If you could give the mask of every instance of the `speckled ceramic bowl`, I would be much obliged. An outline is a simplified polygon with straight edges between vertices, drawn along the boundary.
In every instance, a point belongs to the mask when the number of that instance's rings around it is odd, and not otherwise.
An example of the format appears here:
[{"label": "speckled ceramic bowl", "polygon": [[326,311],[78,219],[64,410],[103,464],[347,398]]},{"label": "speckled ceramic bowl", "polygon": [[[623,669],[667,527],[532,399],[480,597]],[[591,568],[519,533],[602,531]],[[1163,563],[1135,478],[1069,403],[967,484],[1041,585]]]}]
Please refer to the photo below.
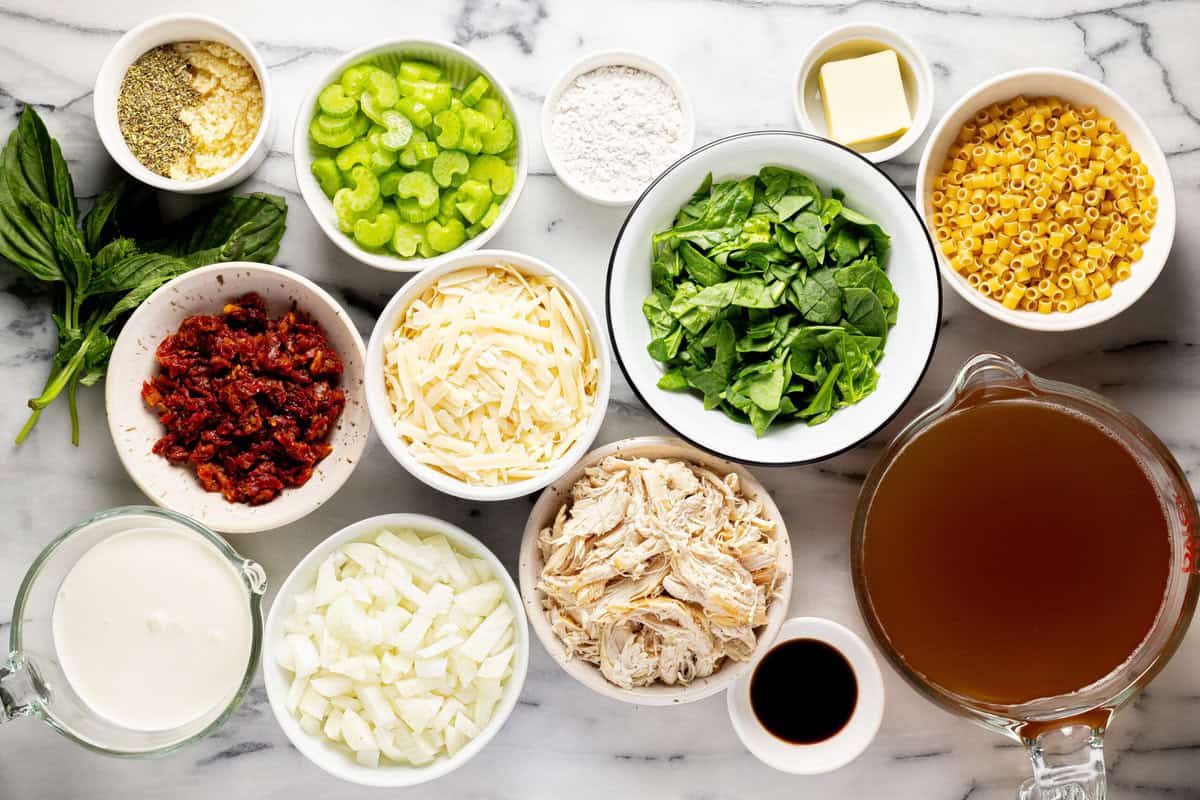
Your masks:
[{"label": "speckled ceramic bowl", "polygon": [[[554,659],[571,677],[601,695],[635,705],[662,706],[689,703],[711,696],[727,688],[774,642],[787,615],[792,591],[793,566],[790,542],[783,517],[766,489],[746,468],[690,446],[678,439],[661,436],[643,436],[618,441],[593,450],[543,492],[531,512],[523,533],[518,568],[521,598],[531,625],[539,640]],[[727,661],[710,676],[698,679],[686,686],[658,684],[646,687],[625,689],[609,682],[596,666],[577,658],[570,657],[553,630],[542,604],[543,594],[536,588],[543,564],[537,541],[539,532],[552,524],[560,507],[569,500],[572,485],[581,478],[585,470],[612,455],[635,457],[680,459],[694,463],[721,475],[733,472],[738,474],[742,493],[761,502],[765,517],[774,522],[783,542],[781,567],[786,574],[777,594],[769,603],[766,624],[757,630],[758,643],[748,662]]]},{"label": "speckled ceramic bowl", "polygon": [[[303,276],[278,267],[245,262],[206,266],[184,274],[158,288],[128,319],[113,350],[106,382],[106,413],[115,448],[131,478],[153,503],[193,518],[209,528],[224,533],[248,533],[274,529],[306,516],[327,501],[346,481],[359,462],[371,428],[364,391],[364,343],[348,315],[328,293]],[[192,470],[178,466],[151,452],[155,441],[164,433],[155,413],[141,400],[141,386],[158,372],[154,353],[162,339],[175,332],[186,316],[220,313],[224,302],[253,291],[265,299],[270,315],[277,316],[294,304],[314,317],[345,364],[341,385],[346,394],[346,406],[331,435],[332,453],[317,465],[310,480],[302,486],[288,489],[271,502],[256,506],[227,502],[220,493],[205,492]]]}]

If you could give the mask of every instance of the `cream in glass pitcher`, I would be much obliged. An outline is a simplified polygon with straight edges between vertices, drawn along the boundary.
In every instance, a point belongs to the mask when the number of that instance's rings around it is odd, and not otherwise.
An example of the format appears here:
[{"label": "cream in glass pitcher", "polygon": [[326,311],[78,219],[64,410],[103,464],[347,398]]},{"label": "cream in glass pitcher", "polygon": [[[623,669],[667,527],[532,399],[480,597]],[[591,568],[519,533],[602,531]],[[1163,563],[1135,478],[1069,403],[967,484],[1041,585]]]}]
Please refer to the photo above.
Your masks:
[{"label": "cream in glass pitcher", "polygon": [[8,662],[0,665],[0,722],[18,716],[37,716],[78,743],[111,755],[144,756],[169,752],[214,730],[232,713],[246,691],[258,660],[261,638],[261,602],[266,577],[259,565],[240,556],[223,540],[190,519],[162,509],[129,507],[102,512],[65,532],[44,550],[27,573],[15,605]]},{"label": "cream in glass pitcher", "polygon": [[1162,443],[1141,422],[1089,391],[1035,377],[1004,356],[983,353],[968,361],[943,399],[908,425],[890,446],[864,483],[853,528],[852,569],[860,607],[881,649],[910,683],[941,706],[1012,735],[1028,747],[1036,776],[1021,789],[1024,800],[1077,800],[1106,797],[1102,740],[1112,715],[1160,669],[1180,641],[1191,617],[1200,585],[1192,565],[1194,498],[1183,472]]}]

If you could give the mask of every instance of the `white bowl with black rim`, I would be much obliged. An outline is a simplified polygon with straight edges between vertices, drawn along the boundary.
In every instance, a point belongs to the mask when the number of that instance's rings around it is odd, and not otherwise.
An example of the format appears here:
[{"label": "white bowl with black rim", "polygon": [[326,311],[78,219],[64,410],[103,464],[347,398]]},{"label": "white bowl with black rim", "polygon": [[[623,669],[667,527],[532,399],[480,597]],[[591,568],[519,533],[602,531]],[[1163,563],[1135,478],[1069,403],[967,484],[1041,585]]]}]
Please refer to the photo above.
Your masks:
[{"label": "white bowl with black rim", "polygon": [[[528,171],[527,141],[516,108],[514,94],[496,74],[472,54],[452,43],[429,39],[405,38],[382,41],[351,52],[334,62],[312,86],[300,104],[293,133],[293,159],[296,178],[302,198],[323,232],[333,244],[353,259],[378,269],[394,272],[416,272],[436,266],[457,255],[481,248],[500,230],[511,215],[525,184]],[[484,76],[499,95],[514,129],[517,149],[513,168],[515,175],[512,189],[501,204],[499,216],[493,224],[451,251],[428,258],[405,258],[394,253],[362,249],[350,236],[338,230],[336,214],[331,200],[322,190],[311,170],[312,161],[319,155],[308,133],[320,92],[336,80],[349,67],[386,56],[396,56],[430,62],[442,68],[451,81],[462,84],[477,75]]]},{"label": "white bowl with black rim", "polygon": [[[696,149],[667,169],[641,196],[622,225],[611,255],[606,286],[608,325],[618,363],[633,391],[659,420],[691,444],[731,460],[766,466],[798,465],[827,459],[861,443],[885,426],[913,395],[933,356],[941,315],[941,290],[933,243],[915,207],[902,190],[875,165],[849,148],[812,135],[785,131],[756,131],[723,138]],[[732,420],[719,410],[706,411],[697,393],[661,389],[657,385],[665,370],[646,352],[651,335],[641,304],[650,293],[651,237],[670,227],[676,214],[710,172],[715,182],[752,175],[768,164],[793,169],[811,176],[826,195],[835,187],[845,192],[846,205],[874,220],[891,237],[891,250],[885,268],[899,299],[898,319],[887,338],[876,390],[856,404],[837,410],[829,420],[813,427],[797,421],[773,425],[759,438],[749,424]]]},{"label": "white bowl with black rim", "polygon": [[[350,476],[360,461],[371,429],[364,388],[365,346],[352,320],[335,299],[309,279],[280,267],[248,262],[231,262],[202,267],[180,275],[157,289],[133,313],[123,327],[112,352],[105,384],[105,402],[109,428],[116,452],[135,484],[157,505],[188,516],[221,533],[252,533],[278,528],[310,514],[332,497]],[[206,492],[189,465],[177,465],[151,451],[155,443],[165,432],[156,412],[142,401],[141,387],[158,373],[156,350],[163,339],[175,333],[188,316],[220,314],[224,304],[252,291],[265,300],[268,314],[275,319],[294,306],[310,315],[323,331],[345,366],[340,385],[346,396],[345,406],[328,437],[333,451],[315,466],[307,483],[285,489],[272,500],[259,506],[228,502],[220,492]]]}]

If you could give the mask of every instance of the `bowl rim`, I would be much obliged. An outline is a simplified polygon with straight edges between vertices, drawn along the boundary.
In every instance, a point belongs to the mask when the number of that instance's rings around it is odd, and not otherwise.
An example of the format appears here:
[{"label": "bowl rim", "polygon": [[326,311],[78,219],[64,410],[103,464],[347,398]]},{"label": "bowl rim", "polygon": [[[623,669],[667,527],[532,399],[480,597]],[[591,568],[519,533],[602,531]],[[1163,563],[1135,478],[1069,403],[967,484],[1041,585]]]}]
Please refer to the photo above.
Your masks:
[{"label": "bowl rim", "polygon": [[626,66],[648,72],[663,81],[676,95],[684,122],[684,153],[693,149],[695,144],[695,111],[685,85],[676,73],[664,63],[642,53],[626,49],[601,49],[586,54],[572,63],[554,81],[547,92],[541,108],[540,127],[543,149],[555,175],[568,189],[587,201],[606,207],[628,207],[636,202],[642,191],[636,192],[626,197],[613,197],[597,194],[586,189],[583,184],[563,168],[552,144],[552,125],[555,107],[563,92],[578,77],[594,70],[609,66]]},{"label": "bowl rim", "polygon": [[[611,349],[603,325],[584,294],[565,274],[542,259],[521,252],[498,249],[481,249],[461,252],[413,277],[393,295],[379,315],[369,338],[366,351],[364,383],[368,410],[377,436],[391,456],[411,475],[431,488],[461,499],[479,502],[511,500],[534,493],[557,480],[587,452],[597,436],[606,414],[611,390]],[[438,279],[452,271],[503,262],[523,272],[532,271],[552,278],[571,295],[578,305],[592,336],[598,363],[598,383],[595,403],[587,425],[580,437],[562,457],[549,465],[540,475],[513,483],[496,486],[473,486],[420,463],[410,455],[409,449],[392,430],[390,402],[387,397],[381,370],[383,341],[393,330],[397,319],[416,297]]]},{"label": "bowl rim", "polygon": [[805,51],[795,75],[793,89],[793,108],[802,131],[816,135],[816,128],[808,112],[804,98],[804,90],[810,75],[820,58],[837,44],[858,38],[875,40],[880,44],[898,51],[901,56],[909,62],[916,79],[917,108],[912,112],[912,124],[907,131],[885,147],[872,151],[854,151],[873,163],[882,163],[898,157],[913,147],[929,126],[935,97],[935,86],[928,60],[912,40],[895,27],[873,22],[855,22],[839,26],[825,33],[812,42]]},{"label": "bowl rim", "polygon": [[[184,12],[164,14],[145,20],[127,31],[112,45],[102,62],[93,85],[93,113],[99,137],[109,156],[131,177],[157,189],[184,194],[201,194],[219,191],[231,184],[227,182],[250,163],[267,144],[266,138],[273,119],[273,97],[267,65],[251,41],[226,22],[207,14]],[[136,55],[127,64],[116,56],[130,41],[155,29],[173,23],[188,23],[210,25],[221,30],[237,43],[235,49],[245,58],[255,72],[261,89],[263,105],[259,127],[251,143],[235,162],[219,173],[193,181],[172,179],[153,172],[142,164],[133,154],[120,131],[115,103],[111,108],[101,103],[102,93],[96,90],[103,80],[116,79],[119,91],[120,80],[111,74],[119,68],[126,70],[141,54]],[[171,41],[189,41],[184,38]]]},{"label": "bowl rim", "polygon": [[[737,456],[710,448],[695,441],[682,432],[651,405],[632,377],[618,346],[611,302],[604,303],[609,335],[613,341],[612,352],[627,384],[643,407],[656,419],[676,436],[695,448],[725,460],[749,466],[766,467],[792,467],[820,463],[853,449],[877,434],[893,421],[918,391],[932,363],[941,332],[941,321],[944,302],[941,281],[936,279],[936,307],[939,324],[935,326],[928,352],[913,386],[892,412],[867,434],[837,450],[811,458],[788,461],[766,462]],[[778,135],[803,138],[840,149],[861,160],[884,179],[904,201],[916,217],[932,256],[936,256],[935,247],[928,229],[913,202],[898,184],[879,166],[851,148],[829,139],[805,132],[769,129],[737,133],[716,139],[689,152],[663,171],[646,189],[631,208],[617,233],[609,259],[605,283],[605,301],[611,296],[616,254],[629,223],[654,187],[675,169],[693,157],[726,142],[749,137]]]},{"label": "bowl rim", "polygon": [[[523,530],[518,563],[518,575],[521,599],[526,606],[528,620],[542,646],[559,667],[583,686],[605,697],[636,705],[657,706],[679,706],[713,696],[731,687],[775,640],[788,615],[794,586],[795,560],[785,518],[768,490],[745,465],[695,447],[682,438],[660,435],[645,435],[620,439],[589,451],[556,481],[547,486],[530,511]],[[551,519],[585,469],[611,455],[628,454],[634,457],[685,459],[712,471],[737,474],[744,493],[752,494],[761,502],[766,513],[777,525],[784,544],[782,558],[786,573],[778,595],[768,606],[768,619],[758,632],[755,648],[749,659],[743,662],[728,660],[697,690],[696,685],[667,687],[663,685],[625,689],[609,682],[594,665],[577,658],[568,657],[546,618],[537,586],[537,576],[542,559],[536,544],[543,520]]]},{"label": "bowl rim", "polygon": [[[329,66],[305,93],[298,107],[292,134],[292,156],[293,168],[300,195],[314,220],[327,239],[341,251],[358,262],[383,271],[398,273],[415,273],[434,268],[456,255],[481,249],[501,229],[511,216],[527,182],[528,170],[528,142],[518,113],[513,92],[492,68],[464,48],[445,40],[417,37],[406,37],[397,39],[383,39],[356,49],[342,56]],[[394,254],[370,252],[359,247],[330,221],[332,203],[319,188],[311,175],[308,130],[318,95],[341,72],[358,61],[383,53],[402,50],[407,47],[425,47],[436,50],[443,50],[471,65],[474,70],[487,78],[500,94],[509,111],[517,142],[517,150],[513,188],[502,203],[499,216],[492,225],[453,250],[430,258],[405,258]]]},{"label": "bowl rim", "polygon": [[[303,288],[328,309],[349,334],[356,355],[364,370],[363,400],[361,404],[365,407],[365,348],[361,336],[349,315],[331,295],[309,278],[284,268],[261,263],[235,261],[205,265],[177,276],[156,289],[133,313],[123,327],[114,347],[114,354],[119,351],[123,337],[139,335],[138,318],[151,303],[182,283],[222,271],[258,272]],[[353,449],[349,454],[349,467],[341,477],[332,476],[321,484],[322,490],[304,503],[286,503],[291,498],[282,495],[274,500],[281,512],[266,518],[266,525],[259,521],[248,524],[216,524],[193,511],[188,513],[202,525],[224,534],[244,534],[276,531],[307,516],[330,500],[343,486],[360,464],[369,437],[370,417],[368,409],[361,434],[349,439]],[[153,454],[134,455],[118,444],[117,420],[112,409],[119,406],[117,382],[109,379],[105,383],[105,406],[109,432],[119,459],[129,477],[142,493],[156,506],[184,514],[161,497],[161,492],[146,480],[141,467],[142,461]],[[180,309],[174,309],[173,316],[180,322],[188,315]],[[196,482],[191,490],[208,494]],[[356,391],[354,387],[346,385],[347,393]]]},{"label": "bowl rim", "polygon": [[[1094,319],[1084,319],[1071,313],[1043,315],[1033,312],[1006,309],[999,303],[971,289],[948,264],[938,248],[935,253],[938,270],[944,281],[970,305],[995,319],[1017,328],[1046,333],[1064,333],[1080,330],[1109,321],[1134,305],[1155,283],[1165,267],[1174,241],[1178,215],[1173,180],[1166,156],[1152,130],[1138,111],[1113,89],[1081,73],[1053,67],[1032,67],[1007,71],[983,80],[964,93],[941,117],[927,141],[919,163],[914,192],[920,217],[927,230],[932,227],[927,219],[927,195],[925,188],[932,163],[934,146],[954,116],[974,102],[980,94],[994,87],[1028,78],[1056,78],[1075,84],[1113,104],[1129,117],[1145,136],[1152,155],[1162,162],[1164,168],[1161,174],[1155,174],[1155,194],[1160,196],[1160,207],[1170,208],[1169,227],[1159,228],[1165,222],[1160,215],[1151,234],[1166,240],[1162,262],[1151,267],[1152,273],[1143,287],[1117,300],[1114,296],[1100,302],[1103,308]],[[1026,93],[1014,88],[1013,96]],[[945,148],[939,148],[939,155],[944,156]],[[1161,201],[1164,194],[1168,202]]]},{"label": "bowl rim", "polygon": [[[330,534],[315,545],[295,564],[273,598],[262,629],[262,664],[268,705],[288,740],[313,764],[330,775],[357,785],[390,788],[418,785],[441,777],[461,767],[483,750],[505,724],[516,706],[527,677],[529,662],[529,637],[527,620],[519,591],[511,575],[495,553],[477,537],[457,525],[433,516],[419,513],[393,512],[368,517],[349,524]],[[324,746],[322,738],[306,734],[284,706],[285,680],[275,658],[276,632],[281,632],[283,622],[276,618],[288,612],[286,607],[297,591],[304,590],[297,585],[304,573],[315,572],[315,566],[342,544],[364,540],[372,533],[391,527],[405,527],[426,535],[443,534],[454,544],[487,562],[504,588],[506,599],[513,611],[516,647],[513,672],[505,685],[504,694],[485,727],[454,755],[440,757],[429,764],[419,766],[389,765],[374,768],[380,780],[363,780],[355,769],[342,770],[313,757],[312,752]],[[347,755],[344,766],[351,768],[360,766]]]}]

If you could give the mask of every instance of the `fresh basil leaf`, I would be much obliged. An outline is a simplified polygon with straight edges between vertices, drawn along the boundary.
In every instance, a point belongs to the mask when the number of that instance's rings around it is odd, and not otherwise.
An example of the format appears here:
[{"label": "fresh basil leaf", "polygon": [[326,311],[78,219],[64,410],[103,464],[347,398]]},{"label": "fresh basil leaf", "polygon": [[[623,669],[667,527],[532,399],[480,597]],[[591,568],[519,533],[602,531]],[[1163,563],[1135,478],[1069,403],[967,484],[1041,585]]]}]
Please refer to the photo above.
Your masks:
[{"label": "fresh basil leaf", "polygon": [[230,261],[270,262],[277,255],[280,241],[286,226],[287,204],[281,197],[260,193],[227,197],[182,219],[170,227],[165,239],[142,245],[142,249],[179,257],[191,267]]}]

